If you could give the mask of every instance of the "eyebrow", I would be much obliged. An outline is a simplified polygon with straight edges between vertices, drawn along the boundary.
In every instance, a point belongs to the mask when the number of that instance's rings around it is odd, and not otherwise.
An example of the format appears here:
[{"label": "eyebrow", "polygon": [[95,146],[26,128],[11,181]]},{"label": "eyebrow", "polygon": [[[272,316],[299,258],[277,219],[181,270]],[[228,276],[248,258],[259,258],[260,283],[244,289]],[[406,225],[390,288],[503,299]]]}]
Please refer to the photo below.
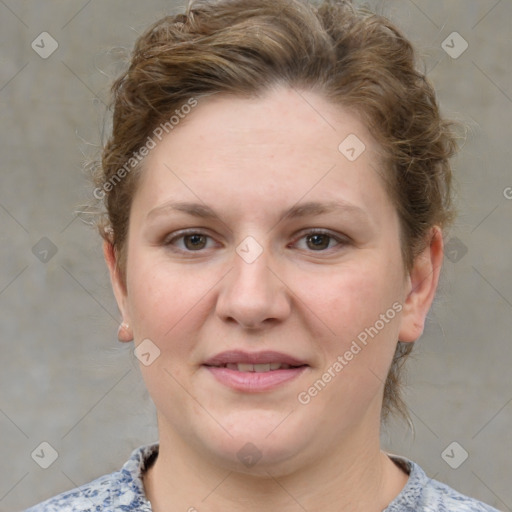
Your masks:
[{"label": "eyebrow", "polygon": [[[339,212],[343,212],[355,215],[359,217],[363,220],[368,221],[368,215],[365,210],[351,203],[341,200],[334,201],[320,202],[313,201],[297,204],[281,212],[278,222],[280,222],[286,218],[295,218]],[[204,204],[192,202],[169,201],[153,209],[148,213],[147,219],[167,213],[170,211],[179,211],[198,218],[220,220],[220,216],[210,207]]]}]

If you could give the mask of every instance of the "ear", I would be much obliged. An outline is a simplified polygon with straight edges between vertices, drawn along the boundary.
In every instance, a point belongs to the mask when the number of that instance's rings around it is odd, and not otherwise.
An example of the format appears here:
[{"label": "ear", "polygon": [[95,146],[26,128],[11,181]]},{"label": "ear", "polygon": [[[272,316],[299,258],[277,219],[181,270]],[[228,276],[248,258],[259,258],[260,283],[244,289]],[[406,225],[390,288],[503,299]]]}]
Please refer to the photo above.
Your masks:
[{"label": "ear", "polygon": [[109,270],[112,288],[120,311],[122,316],[122,320],[124,324],[132,325],[131,323],[127,306],[127,293],[125,284],[118,266],[117,255],[115,250],[113,244],[106,240],[103,243],[103,250],[106,263]]},{"label": "ear", "polygon": [[431,229],[429,245],[416,257],[407,280],[406,298],[404,304],[399,335],[399,340],[403,342],[414,342],[422,335],[426,317],[434,298],[438,283],[443,259],[443,242],[441,229],[436,226]]}]

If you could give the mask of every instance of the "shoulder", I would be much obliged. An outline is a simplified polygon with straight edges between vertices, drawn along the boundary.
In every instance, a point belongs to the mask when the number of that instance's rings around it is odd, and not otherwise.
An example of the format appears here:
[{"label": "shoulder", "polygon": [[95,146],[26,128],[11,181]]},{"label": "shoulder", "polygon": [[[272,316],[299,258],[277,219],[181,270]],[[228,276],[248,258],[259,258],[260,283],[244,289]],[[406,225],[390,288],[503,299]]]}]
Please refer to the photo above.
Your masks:
[{"label": "shoulder", "polygon": [[450,487],[442,483],[431,479],[425,487],[423,492],[425,505],[430,504],[435,505],[434,508],[425,508],[425,510],[432,511],[446,512],[450,511],[469,512],[497,512],[496,509],[488,505],[477,500],[462,494]]},{"label": "shoulder", "polygon": [[25,512],[72,512],[96,510],[107,510],[112,501],[112,492],[113,484],[118,482],[118,473],[116,472],[111,474],[103,476],[89,483],[72,490],[64,492],[26,510]]},{"label": "shoulder", "polygon": [[407,467],[409,471],[409,480],[403,490],[385,510],[387,512],[498,512],[497,509],[470,497],[462,494],[447,485],[435,480],[429,478],[425,473],[420,466],[409,460],[394,455],[390,457],[397,463],[403,467]]},{"label": "shoulder", "polygon": [[149,460],[153,458],[158,452],[158,445],[149,445],[138,448],[134,451],[128,460],[119,471],[104,475],[91,482],[71,490],[62,493],[28,509],[24,512],[84,512],[97,511],[108,512],[116,510],[134,510],[150,512],[151,508],[145,497],[142,479],[142,474]]}]

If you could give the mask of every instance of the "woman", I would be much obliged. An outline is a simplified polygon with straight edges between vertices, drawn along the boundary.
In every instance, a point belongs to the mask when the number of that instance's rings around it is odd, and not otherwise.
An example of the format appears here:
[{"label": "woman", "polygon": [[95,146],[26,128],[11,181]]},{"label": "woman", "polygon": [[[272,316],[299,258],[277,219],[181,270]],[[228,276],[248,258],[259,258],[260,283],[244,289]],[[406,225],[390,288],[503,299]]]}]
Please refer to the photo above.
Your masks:
[{"label": "woman", "polygon": [[326,2],[318,7],[292,0],[228,0],[191,5],[185,14],[160,20],[138,39],[129,70],[114,83],[113,134],[104,150],[94,196],[105,201],[106,215],[99,223],[112,284],[122,317],[119,340],[134,343],[145,382],[158,411],[159,443],[137,449],[121,470],[29,509],[33,512],[58,510],[249,511],[271,510],[374,511],[488,511],[495,510],[428,478],[416,463],[381,451],[379,442],[380,422],[390,412],[406,413],[400,394],[400,366],[421,333],[437,287],[443,254],[442,230],[452,219],[449,160],[455,145],[448,123],[440,117],[432,87],[415,68],[411,44],[386,19],[354,9],[348,2]]}]

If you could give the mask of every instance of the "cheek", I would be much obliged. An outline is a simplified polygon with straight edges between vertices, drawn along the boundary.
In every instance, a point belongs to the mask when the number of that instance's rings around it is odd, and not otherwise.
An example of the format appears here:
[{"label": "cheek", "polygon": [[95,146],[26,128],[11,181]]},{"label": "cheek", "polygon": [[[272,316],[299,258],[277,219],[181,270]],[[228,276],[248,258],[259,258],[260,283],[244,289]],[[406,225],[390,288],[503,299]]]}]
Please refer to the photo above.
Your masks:
[{"label": "cheek", "polygon": [[[380,258],[365,258],[345,267],[323,280],[326,286],[319,286],[321,280],[309,279],[304,298],[314,298],[315,304],[308,304],[330,329],[323,329],[327,334],[318,339],[318,350],[323,353],[323,371],[336,375],[328,393],[324,394],[325,406],[347,413],[347,408],[354,408],[354,415],[360,414],[355,409],[368,403],[377,394],[384,384],[395,349],[398,337],[400,316],[396,309],[400,299],[400,284],[401,266],[380,254]],[[340,410],[339,401],[341,395],[352,398],[353,404],[343,406]],[[331,376],[324,374],[325,378],[330,381]]]},{"label": "cheek", "polygon": [[302,279],[303,285],[299,294],[304,302],[321,318],[329,329],[344,340],[357,336],[360,331],[373,324],[379,319],[380,315],[385,313],[400,296],[399,279],[399,274],[389,262],[380,260],[372,261],[368,259],[363,262],[350,264],[320,278],[305,274]]},{"label": "cheek", "polygon": [[[328,409],[333,424],[346,422],[347,417],[359,418],[371,402],[380,396],[395,349],[399,330],[399,310],[400,288],[399,284],[400,268],[391,266],[389,261],[381,261],[373,265],[367,260],[364,265],[354,265],[346,268],[325,280],[326,286],[320,286],[319,280],[308,279],[304,295],[315,302],[307,303],[329,328],[322,331],[326,334],[316,339],[318,350],[323,353],[321,373],[311,381],[311,386],[322,390],[312,401],[314,410],[321,414]],[[327,384],[324,391],[322,382]]]},{"label": "cheek", "polygon": [[207,315],[212,306],[209,292],[218,280],[217,274],[210,269],[198,274],[196,269],[173,266],[163,258],[151,258],[135,252],[128,268],[127,278],[130,314],[132,320],[136,343],[148,337],[163,351],[171,350],[174,356],[190,350],[192,345],[187,333],[197,329],[200,317]]},{"label": "cheek", "polygon": [[171,328],[176,321],[176,317],[179,313],[178,309],[180,304],[178,300],[179,294],[175,291],[181,287],[178,278],[171,280],[165,275],[161,275],[157,267],[151,268],[144,266],[143,262],[138,263],[134,258],[131,268],[129,266],[127,276],[130,313],[134,327],[136,340],[146,337],[159,339],[161,332]]},{"label": "cheek", "polygon": [[127,275],[130,314],[133,325],[135,345],[139,345],[144,340],[148,339],[158,347],[159,355],[149,366],[139,365],[145,383],[158,409],[165,408],[169,396],[180,397],[172,402],[174,407],[184,413],[187,397],[179,383],[187,380],[192,364],[190,354],[194,346],[193,330],[198,328],[198,315],[204,314],[204,304],[201,298],[205,292],[205,280],[198,279],[191,280],[187,272],[171,271],[169,265],[134,254]]}]

